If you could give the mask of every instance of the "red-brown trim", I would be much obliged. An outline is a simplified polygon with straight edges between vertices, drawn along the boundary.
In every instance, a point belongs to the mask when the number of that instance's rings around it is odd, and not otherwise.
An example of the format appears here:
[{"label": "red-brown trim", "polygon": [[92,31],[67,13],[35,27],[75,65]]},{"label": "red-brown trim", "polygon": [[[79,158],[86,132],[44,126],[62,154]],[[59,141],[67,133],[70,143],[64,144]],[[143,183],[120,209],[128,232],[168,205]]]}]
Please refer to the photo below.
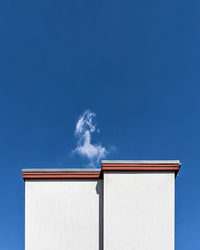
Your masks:
[{"label": "red-brown trim", "polygon": [[172,163],[162,164],[139,163],[102,163],[102,171],[67,171],[50,171],[52,170],[46,171],[22,171],[22,175],[23,179],[95,179],[102,178],[102,172],[107,171],[173,171],[177,174],[180,168],[181,164],[177,163],[176,164]]},{"label": "red-brown trim", "polygon": [[179,171],[180,167],[180,164],[118,164],[102,163],[102,170],[104,171],[108,170],[117,171],[129,171],[127,170],[134,171],[177,171],[175,172]]},{"label": "red-brown trim", "polygon": [[76,178],[80,179],[83,178],[87,178],[92,179],[90,178],[95,178],[95,179],[100,177],[100,172],[23,172],[22,175],[23,179],[66,179],[71,178],[69,179]]}]

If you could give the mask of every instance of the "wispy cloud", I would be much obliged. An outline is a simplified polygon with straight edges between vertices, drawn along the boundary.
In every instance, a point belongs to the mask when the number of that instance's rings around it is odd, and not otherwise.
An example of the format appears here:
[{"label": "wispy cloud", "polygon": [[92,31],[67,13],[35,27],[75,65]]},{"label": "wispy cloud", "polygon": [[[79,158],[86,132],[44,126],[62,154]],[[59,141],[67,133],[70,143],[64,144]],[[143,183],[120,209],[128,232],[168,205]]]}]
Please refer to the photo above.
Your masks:
[{"label": "wispy cloud", "polygon": [[96,115],[96,114],[90,111],[91,110],[86,110],[79,118],[79,119],[76,125],[75,132],[75,136],[77,140],[77,144],[75,150],[74,148],[73,152],[78,154],[83,157],[86,157],[89,161],[89,165],[90,167],[94,167],[98,162],[108,154],[108,150],[99,143],[100,144],[94,144],[91,142],[92,138],[92,134],[96,132],[99,133],[99,130],[93,120]]}]

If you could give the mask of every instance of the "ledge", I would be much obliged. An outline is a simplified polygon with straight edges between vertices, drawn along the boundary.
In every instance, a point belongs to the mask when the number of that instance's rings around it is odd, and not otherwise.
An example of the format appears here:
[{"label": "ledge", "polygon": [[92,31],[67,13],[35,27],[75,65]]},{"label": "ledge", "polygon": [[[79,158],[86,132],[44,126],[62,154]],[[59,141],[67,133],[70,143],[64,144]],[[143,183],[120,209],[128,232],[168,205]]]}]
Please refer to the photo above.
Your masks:
[{"label": "ledge", "polygon": [[181,165],[180,161],[176,160],[165,161],[161,160],[160,161],[150,160],[103,160],[101,165],[101,169],[99,168],[66,168],[44,169],[22,169],[22,176],[24,180],[29,179],[95,179],[102,178],[102,172],[109,171],[158,171],[156,172],[163,171],[170,171],[175,172],[175,175],[177,175],[179,171]]},{"label": "ledge", "polygon": [[65,169],[22,169],[22,176],[24,180],[27,179],[82,179],[84,178],[89,179],[87,178],[92,179],[92,178],[96,179],[100,177],[100,169],[83,169],[85,168],[79,169],[71,169],[67,168]]},{"label": "ledge", "polygon": [[156,160],[158,161],[152,160],[103,160],[102,163],[102,171],[175,171],[177,176],[177,174],[181,165],[180,161],[176,160],[169,160],[171,161],[165,160]]}]

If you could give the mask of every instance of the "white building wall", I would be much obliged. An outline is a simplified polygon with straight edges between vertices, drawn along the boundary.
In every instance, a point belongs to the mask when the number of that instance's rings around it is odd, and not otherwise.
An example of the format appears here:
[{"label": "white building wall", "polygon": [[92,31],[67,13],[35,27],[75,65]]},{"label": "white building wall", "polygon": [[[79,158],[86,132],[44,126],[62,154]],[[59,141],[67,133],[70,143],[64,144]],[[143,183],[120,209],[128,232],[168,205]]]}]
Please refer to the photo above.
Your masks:
[{"label": "white building wall", "polygon": [[102,180],[76,180],[25,180],[25,250],[100,250],[102,246]]},{"label": "white building wall", "polygon": [[127,171],[113,172],[106,171],[104,174],[104,250],[174,250],[174,190],[175,174],[171,172],[129,172]]}]

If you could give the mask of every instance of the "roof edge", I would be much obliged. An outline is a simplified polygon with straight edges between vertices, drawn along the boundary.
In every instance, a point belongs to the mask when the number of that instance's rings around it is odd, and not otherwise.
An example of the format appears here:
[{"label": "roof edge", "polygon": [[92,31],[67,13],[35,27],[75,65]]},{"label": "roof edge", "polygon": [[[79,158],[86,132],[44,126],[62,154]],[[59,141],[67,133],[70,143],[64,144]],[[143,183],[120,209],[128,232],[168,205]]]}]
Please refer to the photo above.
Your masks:
[{"label": "roof edge", "polygon": [[101,170],[101,168],[57,168],[53,169],[41,168],[33,168],[29,169],[22,169],[22,173],[35,172],[33,173],[47,172],[52,173],[61,172],[59,173],[66,172],[100,172]]},{"label": "roof edge", "polygon": [[163,171],[167,172],[172,171],[170,172],[175,172],[175,176],[177,176],[180,169],[181,164],[179,160],[106,160],[102,161],[102,171],[150,171]]},{"label": "roof edge", "polygon": [[102,178],[102,173],[105,171],[173,171],[177,177],[177,175],[180,169],[181,164],[179,160],[102,160],[101,168],[58,168],[52,169],[40,168],[22,169],[22,176],[24,180],[29,179],[91,179],[95,179]]},{"label": "roof edge", "polygon": [[96,179],[100,178],[101,170],[102,169],[22,169],[22,176],[24,180],[31,179]]},{"label": "roof edge", "polygon": [[135,164],[140,165],[140,164],[157,165],[166,165],[164,164],[169,165],[167,164],[171,165],[176,164],[182,165],[181,164],[179,160],[102,160],[102,164],[128,164],[126,165],[131,164]]}]

